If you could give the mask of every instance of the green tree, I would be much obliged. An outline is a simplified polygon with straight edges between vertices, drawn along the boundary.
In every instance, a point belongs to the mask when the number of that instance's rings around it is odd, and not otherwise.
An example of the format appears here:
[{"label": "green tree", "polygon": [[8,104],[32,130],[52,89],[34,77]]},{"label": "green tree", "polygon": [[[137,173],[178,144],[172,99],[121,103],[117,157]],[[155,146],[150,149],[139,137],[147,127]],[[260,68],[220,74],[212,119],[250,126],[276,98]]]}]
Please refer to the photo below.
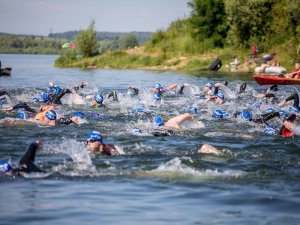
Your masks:
[{"label": "green tree", "polygon": [[188,4],[192,9],[192,13],[189,21],[191,25],[192,31],[192,36],[197,39],[201,42],[210,41],[213,46],[207,46],[210,47],[222,47],[227,34],[228,27],[224,4],[223,0],[191,0]]},{"label": "green tree", "polygon": [[138,46],[139,43],[138,42],[136,35],[130,34],[125,36],[124,36],[120,38],[120,45],[119,43],[120,49],[134,48],[132,47]]},{"label": "green tree", "polygon": [[96,54],[97,49],[96,32],[94,29],[95,22],[93,20],[86,30],[80,31],[78,35],[76,36],[75,41],[76,45],[78,49],[83,55],[85,57],[90,57]]}]

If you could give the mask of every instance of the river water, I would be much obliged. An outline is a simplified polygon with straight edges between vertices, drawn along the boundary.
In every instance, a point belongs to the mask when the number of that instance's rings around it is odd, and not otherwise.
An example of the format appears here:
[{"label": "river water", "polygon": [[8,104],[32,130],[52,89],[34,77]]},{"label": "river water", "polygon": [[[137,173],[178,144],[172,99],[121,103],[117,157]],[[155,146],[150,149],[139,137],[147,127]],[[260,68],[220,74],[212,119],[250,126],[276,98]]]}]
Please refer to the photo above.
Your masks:
[{"label": "river water", "polygon": [[[262,133],[263,127],[231,117],[220,120],[211,119],[211,114],[214,109],[220,108],[231,113],[248,107],[256,101],[254,96],[264,91],[267,87],[259,87],[251,78],[251,74],[240,74],[212,73],[189,75],[180,73],[126,70],[98,70],[60,69],[52,67],[57,56],[31,55],[0,55],[2,66],[13,66],[12,77],[0,77],[0,90],[7,90],[15,100],[26,102],[37,109],[40,105],[32,102],[31,97],[38,97],[47,87],[49,80],[62,87],[71,87],[74,83],[89,82],[86,92],[98,91],[104,94],[116,89],[119,97],[119,103],[105,100],[107,108],[94,110],[88,105],[75,105],[65,100],[66,105],[58,108],[60,114],[68,114],[80,110],[87,114],[97,113],[98,117],[78,125],[59,125],[55,127],[47,127],[25,122],[2,122],[16,117],[16,112],[10,113],[0,112],[0,160],[9,160],[16,165],[29,143],[37,139],[42,140],[45,148],[37,153],[36,163],[51,174],[46,177],[30,176],[26,178],[0,175],[1,202],[0,207],[0,224],[178,224],[299,224],[300,192],[300,160],[299,137],[285,139],[277,135],[270,135]],[[188,111],[189,106],[198,104],[198,114],[194,117],[204,122],[205,128],[187,128],[176,132],[174,136],[156,137],[146,132],[151,125],[150,121],[131,112],[134,107],[142,106],[153,115],[160,114],[166,119]],[[91,130],[97,130],[102,133],[105,143],[115,143],[124,150],[125,155],[108,157],[88,154],[85,144],[85,136]],[[229,81],[228,88],[224,88],[225,95],[230,100],[222,106],[204,102],[201,98],[202,88],[207,81],[218,82]],[[160,103],[155,102],[149,90],[157,81],[165,86],[172,83],[181,84],[187,81],[190,85],[184,95],[165,96]],[[210,144],[222,151],[222,155],[198,154],[197,150],[204,144]],[[139,99],[133,99],[126,95],[128,85],[138,87],[142,93]],[[279,95],[282,99],[297,88],[288,86],[279,88]],[[243,82],[247,82],[247,88],[240,101],[235,93]],[[129,131],[136,126],[146,130],[141,134],[133,134]]]}]

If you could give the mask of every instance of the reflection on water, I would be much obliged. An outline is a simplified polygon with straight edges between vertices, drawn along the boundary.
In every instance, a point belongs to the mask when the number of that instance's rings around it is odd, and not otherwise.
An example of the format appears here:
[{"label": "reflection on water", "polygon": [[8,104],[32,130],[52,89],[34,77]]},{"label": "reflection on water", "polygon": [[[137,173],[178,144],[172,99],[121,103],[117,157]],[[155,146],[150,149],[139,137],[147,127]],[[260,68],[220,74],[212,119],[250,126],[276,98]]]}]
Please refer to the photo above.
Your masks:
[{"label": "reflection on water", "polygon": [[[52,81],[62,87],[71,87],[74,83],[89,82],[89,88],[85,90],[86,94],[98,91],[105,95],[114,90],[118,92],[119,102],[105,101],[107,108],[94,110],[84,101],[74,105],[74,101],[68,97],[63,100],[66,105],[57,109],[60,115],[69,115],[76,111],[83,111],[89,118],[78,125],[48,127],[9,118],[16,118],[16,112],[10,113],[0,112],[0,160],[9,160],[16,164],[24,152],[27,145],[35,139],[42,139],[45,149],[37,153],[37,164],[50,173],[43,177],[32,175],[27,178],[0,176],[2,196],[1,213],[1,224],[38,224],[42,223],[87,224],[117,224],[120,220],[124,224],[257,224],[297,224],[299,220],[298,212],[299,200],[299,137],[284,139],[278,136],[264,134],[262,126],[249,123],[232,116],[234,112],[249,108],[256,100],[255,96],[265,90],[251,80],[251,74],[208,73],[195,75],[189,75],[177,73],[127,70],[99,70],[59,69],[52,66],[56,56],[26,55],[1,55],[2,65],[13,67],[12,77],[0,77],[0,90],[8,90],[15,101],[23,101],[38,109],[39,105],[31,101],[31,97],[38,97],[46,89],[48,82]],[[188,111],[190,107],[196,105],[199,113],[194,116],[205,125],[200,127],[187,124],[185,129],[176,132],[175,136],[155,137],[148,132],[152,126],[152,117],[158,113],[167,119]],[[85,144],[85,136],[91,130],[100,130],[106,143],[115,143],[124,149],[125,155],[114,157],[104,157],[88,153]],[[223,91],[228,100],[223,106],[217,106],[212,102],[206,103],[201,96],[203,85],[208,81],[219,82],[229,81],[228,88],[223,87]],[[165,86],[172,83],[182,84],[186,82],[190,84],[183,95],[164,96],[162,102],[157,104],[149,90],[157,81]],[[204,144],[211,144],[220,150],[223,154],[215,155],[197,154],[197,150]],[[230,115],[228,119],[216,120],[211,117],[212,113],[217,107],[227,111]],[[298,89],[294,87],[279,87],[278,98],[283,99],[290,93]],[[140,98],[131,98],[126,93],[129,85],[140,88]],[[150,115],[144,116],[132,113],[133,109],[142,106]],[[236,94],[241,84],[247,81],[247,92],[239,96]],[[138,126],[143,130],[143,134],[134,134],[129,131]],[[274,120],[271,125],[280,126],[281,120]],[[253,110],[257,114],[262,112]]]}]

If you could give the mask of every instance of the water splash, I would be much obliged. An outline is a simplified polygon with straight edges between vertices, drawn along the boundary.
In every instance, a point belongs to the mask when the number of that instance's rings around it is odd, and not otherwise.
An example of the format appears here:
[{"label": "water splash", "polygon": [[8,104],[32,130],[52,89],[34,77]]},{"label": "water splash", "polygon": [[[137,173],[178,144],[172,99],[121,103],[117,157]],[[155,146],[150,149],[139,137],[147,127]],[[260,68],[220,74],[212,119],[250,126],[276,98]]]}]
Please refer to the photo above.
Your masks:
[{"label": "water splash", "polygon": [[245,175],[247,173],[246,172],[239,170],[227,170],[221,171],[216,169],[214,170],[210,169],[206,169],[202,171],[197,170],[193,168],[182,163],[182,160],[177,157],[161,165],[156,169],[150,171],[150,174],[164,178],[177,180],[179,178],[205,179],[206,180],[217,178],[237,178]]}]

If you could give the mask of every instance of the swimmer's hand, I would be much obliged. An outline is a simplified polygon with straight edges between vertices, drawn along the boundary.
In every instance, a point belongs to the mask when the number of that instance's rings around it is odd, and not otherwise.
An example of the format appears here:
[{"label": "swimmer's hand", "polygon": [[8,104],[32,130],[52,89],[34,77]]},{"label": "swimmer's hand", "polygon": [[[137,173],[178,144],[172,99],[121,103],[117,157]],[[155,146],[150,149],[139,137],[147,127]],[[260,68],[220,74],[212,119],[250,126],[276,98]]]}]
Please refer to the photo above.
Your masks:
[{"label": "swimmer's hand", "polygon": [[73,123],[77,124],[79,122],[77,117],[72,117],[71,120]]},{"label": "swimmer's hand", "polygon": [[283,106],[286,102],[286,100],[281,101],[278,105],[279,107]]}]

